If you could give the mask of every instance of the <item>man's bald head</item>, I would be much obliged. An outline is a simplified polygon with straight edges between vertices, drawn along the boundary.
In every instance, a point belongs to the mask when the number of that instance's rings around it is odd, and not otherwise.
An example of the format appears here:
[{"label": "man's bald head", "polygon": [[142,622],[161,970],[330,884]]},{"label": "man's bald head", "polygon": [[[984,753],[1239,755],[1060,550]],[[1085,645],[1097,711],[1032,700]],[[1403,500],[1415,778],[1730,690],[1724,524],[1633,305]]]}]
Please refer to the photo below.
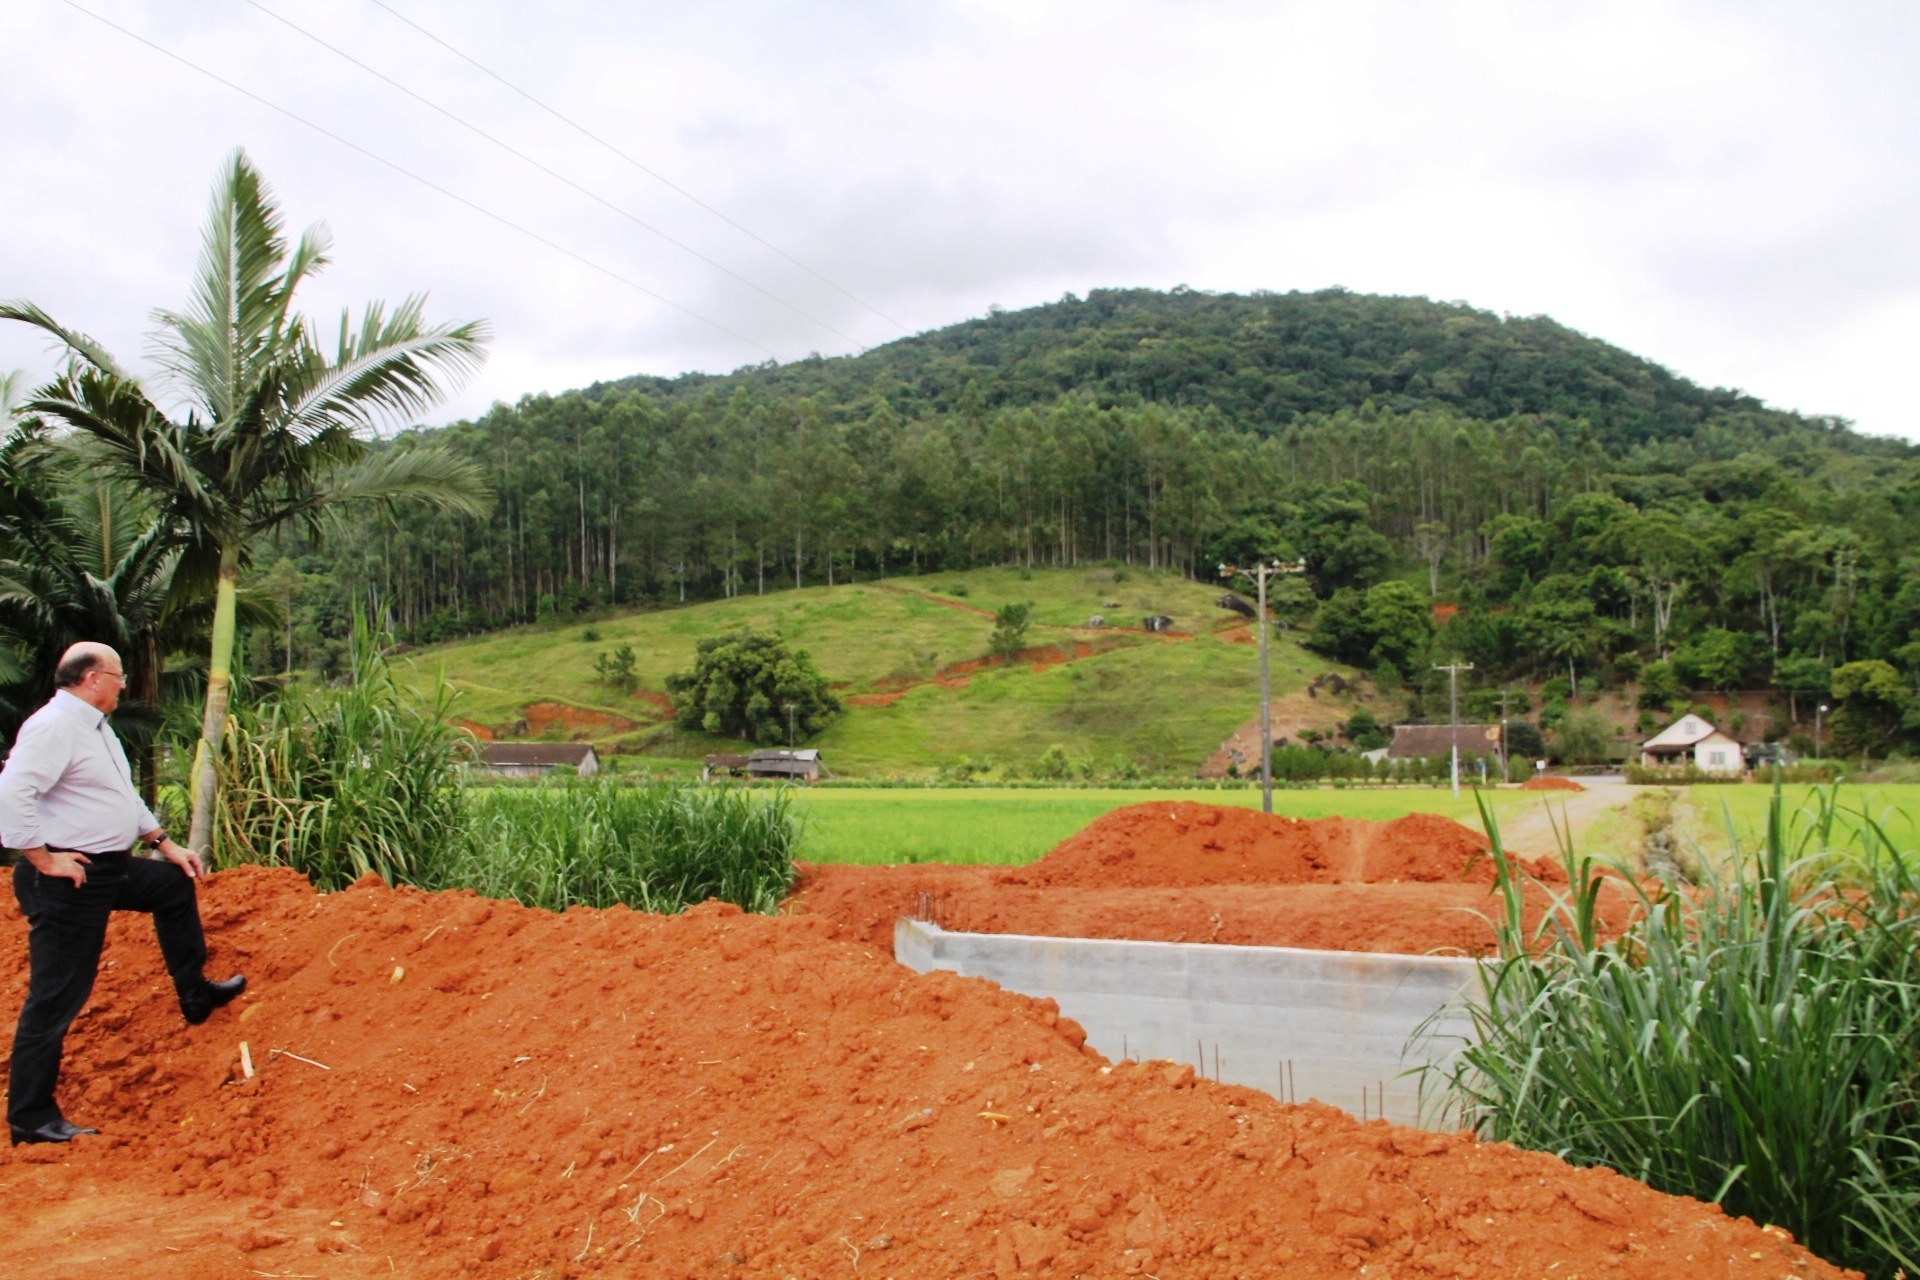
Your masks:
[{"label": "man's bald head", "polygon": [[69,646],[62,655],[56,667],[54,681],[56,688],[71,689],[80,685],[92,671],[102,669],[114,673],[121,672],[121,660],[115,649],[103,643],[83,641]]}]

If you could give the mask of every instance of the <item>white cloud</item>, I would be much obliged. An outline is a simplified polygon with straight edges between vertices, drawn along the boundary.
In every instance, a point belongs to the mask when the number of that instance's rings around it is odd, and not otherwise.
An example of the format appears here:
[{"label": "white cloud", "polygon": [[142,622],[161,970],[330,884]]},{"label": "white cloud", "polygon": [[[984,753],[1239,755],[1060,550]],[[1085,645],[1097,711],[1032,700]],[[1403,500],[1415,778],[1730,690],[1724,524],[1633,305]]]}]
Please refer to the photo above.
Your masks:
[{"label": "white cloud", "polygon": [[[1712,384],[1737,385],[1787,407],[1856,418],[1865,429],[1920,437],[1902,369],[1920,321],[1916,21],[1902,5],[1233,3],[661,4],[390,0],[400,9],[915,330],[1107,285],[1359,289],[1457,298],[1511,313],[1544,312]],[[494,361],[442,416],[476,412],[491,400],[634,372],[673,373],[850,349],[898,334],[887,322],[564,127],[365,0],[261,2],[777,296],[746,288],[235,0],[79,0],[119,24],[749,339],[730,338],[159,55],[54,0],[0,10],[10,74],[0,81],[0,153],[8,180],[0,252],[0,295],[31,297],[132,356],[140,352],[148,308],[179,300],[212,175],[227,148],[245,144],[276,186],[295,225],[325,217],[337,236],[336,264],[312,291],[312,312],[427,288],[438,318],[489,317],[498,332]],[[0,330],[0,367],[49,368],[46,350],[26,333]]]}]

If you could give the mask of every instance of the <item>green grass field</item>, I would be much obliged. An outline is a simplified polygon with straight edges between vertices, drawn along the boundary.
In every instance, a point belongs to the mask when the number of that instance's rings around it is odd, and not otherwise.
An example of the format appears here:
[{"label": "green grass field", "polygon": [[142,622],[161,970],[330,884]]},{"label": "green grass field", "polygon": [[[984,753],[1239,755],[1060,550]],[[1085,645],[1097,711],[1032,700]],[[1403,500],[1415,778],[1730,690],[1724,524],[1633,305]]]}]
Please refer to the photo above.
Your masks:
[{"label": "green grass field", "polygon": [[[1754,850],[1764,833],[1771,788],[1758,785],[1698,786],[1691,788],[1692,832],[1703,849],[1719,853],[1730,846],[1730,831],[1741,849]],[[1908,851],[1920,849],[1920,783],[1841,785],[1834,844],[1844,847],[1857,839],[1863,814],[1872,819],[1896,846]],[[1788,786],[1783,789],[1783,803],[1791,833],[1803,831],[1811,820],[1817,788],[1806,786]]]},{"label": "green grass field", "polygon": [[[1259,807],[1258,790],[939,789],[829,789],[799,790],[795,806],[806,825],[799,856],[814,861],[867,864],[925,862],[1023,865],[1096,818],[1116,808],[1157,800]],[[1437,813],[1479,829],[1478,811],[1471,792],[1455,800],[1445,788],[1275,791],[1275,812],[1296,817],[1341,816],[1387,820],[1415,812]],[[1489,793],[1498,814],[1539,802],[1539,796],[1515,792]]]},{"label": "green grass field", "polygon": [[[810,654],[843,696],[852,697],[919,681],[889,706],[854,706],[815,743],[841,776],[915,775],[969,756],[1025,766],[1055,743],[1104,771],[1127,761],[1151,774],[1189,775],[1254,709],[1257,686],[1255,647],[1220,640],[1214,630],[1234,616],[1216,606],[1219,586],[1133,570],[1117,582],[1113,570],[988,570],[798,590],[643,612],[562,627],[524,628],[421,650],[412,656],[416,681],[442,670],[461,694],[456,713],[484,725],[509,726],[531,702],[554,701],[643,723],[639,731],[591,733],[607,745],[656,757],[691,758],[741,745],[661,724],[657,700],[669,673],[690,667],[696,640],[745,625],[774,629]],[[945,685],[930,682],[935,673],[984,656],[992,626],[991,609],[1016,600],[1033,602],[1036,620],[1029,644],[1067,646],[1079,640],[1119,648],[1037,671],[1029,664],[987,668]],[[1295,691],[1333,665],[1283,639],[1272,661],[1276,698]],[[627,698],[596,682],[593,660],[621,643],[633,646],[641,691]],[[1167,614],[1191,639],[1168,639],[1114,627],[1135,627],[1152,613]],[[1114,625],[1099,631],[1083,625],[1097,613]]]}]

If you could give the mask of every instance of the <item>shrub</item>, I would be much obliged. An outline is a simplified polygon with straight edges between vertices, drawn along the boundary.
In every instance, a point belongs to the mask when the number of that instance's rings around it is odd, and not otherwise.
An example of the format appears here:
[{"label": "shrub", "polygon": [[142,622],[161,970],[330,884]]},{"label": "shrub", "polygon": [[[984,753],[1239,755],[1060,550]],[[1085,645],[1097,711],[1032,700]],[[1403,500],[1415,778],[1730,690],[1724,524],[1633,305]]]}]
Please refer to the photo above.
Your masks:
[{"label": "shrub", "polygon": [[635,670],[636,656],[630,644],[622,644],[610,653],[603,652],[596,656],[594,666],[597,680],[602,684],[628,695],[633,693],[638,684]]},{"label": "shrub", "polygon": [[[1524,925],[1530,887],[1505,853],[1492,812],[1483,804],[1502,907],[1498,957],[1482,965],[1486,1001],[1469,1006],[1475,1036],[1452,1064],[1426,1076],[1484,1137],[1557,1153],[1577,1164],[1606,1165],[1666,1192],[1721,1203],[1731,1212],[1782,1226],[1822,1257],[1888,1279],[1920,1261],[1920,960],[1915,879],[1865,814],[1859,829],[1874,836],[1862,853],[1842,857],[1829,852],[1836,805],[1830,792],[1803,829],[1799,856],[1793,856],[1777,787],[1762,847],[1753,858],[1736,852],[1730,870],[1683,891],[1602,876],[1591,859],[1562,853],[1568,884],[1536,927]],[[1639,915],[1618,941],[1599,941],[1598,901],[1617,891],[1636,895]]]},{"label": "shrub", "polygon": [[1026,646],[1027,635],[1031,622],[1031,604],[1016,603],[1002,606],[995,614],[995,625],[989,639],[989,653],[1003,660],[1009,660]]},{"label": "shrub", "polygon": [[749,628],[697,642],[694,670],[669,675],[666,683],[676,708],[676,719],[684,727],[761,743],[776,743],[788,737],[790,731],[801,741],[825,729],[845,709],[805,650],[790,650],[778,635]]},{"label": "shrub", "polygon": [[1560,720],[1554,734],[1554,753],[1561,760],[1573,763],[1602,763],[1609,760],[1613,738],[1613,726],[1603,713],[1590,707],[1568,711]]}]

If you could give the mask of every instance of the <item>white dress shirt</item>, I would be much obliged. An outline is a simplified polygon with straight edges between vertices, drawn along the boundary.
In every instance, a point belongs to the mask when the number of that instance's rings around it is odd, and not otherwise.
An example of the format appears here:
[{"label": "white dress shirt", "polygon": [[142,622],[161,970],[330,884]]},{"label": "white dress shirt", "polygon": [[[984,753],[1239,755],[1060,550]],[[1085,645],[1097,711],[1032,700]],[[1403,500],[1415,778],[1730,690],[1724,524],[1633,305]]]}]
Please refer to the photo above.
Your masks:
[{"label": "white dress shirt", "polygon": [[125,752],[102,712],[64,688],[23,723],[0,775],[0,843],[16,851],[46,846],[92,854],[127,850],[142,836],[162,826],[137,793]]}]

